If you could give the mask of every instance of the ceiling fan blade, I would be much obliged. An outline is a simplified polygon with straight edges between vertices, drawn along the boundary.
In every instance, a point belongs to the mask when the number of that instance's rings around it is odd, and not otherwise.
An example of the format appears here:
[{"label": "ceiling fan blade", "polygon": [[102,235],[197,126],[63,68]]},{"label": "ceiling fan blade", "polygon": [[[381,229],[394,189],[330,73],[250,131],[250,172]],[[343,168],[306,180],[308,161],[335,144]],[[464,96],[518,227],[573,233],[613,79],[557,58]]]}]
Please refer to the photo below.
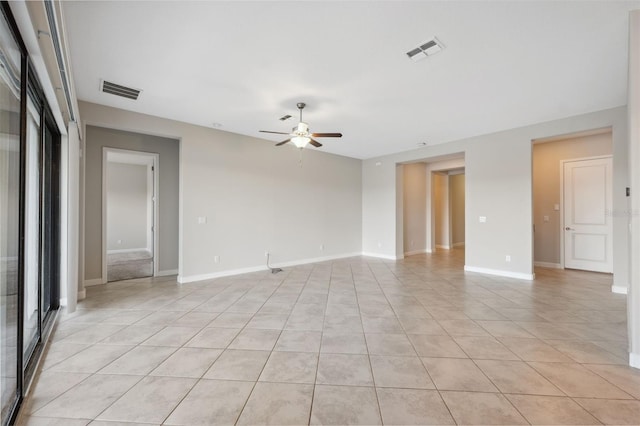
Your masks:
[{"label": "ceiling fan blade", "polygon": [[275,146],[280,146],[285,144],[291,141],[291,139],[288,139],[286,140],[276,144]]},{"label": "ceiling fan blade", "polygon": [[310,139],[309,144],[313,145],[315,147],[321,147],[322,145],[322,144],[318,142],[313,139]]},{"label": "ceiling fan blade", "polygon": [[341,133],[312,133],[311,136],[316,137],[334,137],[338,138],[343,136],[342,135]]},{"label": "ceiling fan blade", "polygon": [[280,134],[287,135],[290,133],[285,132],[281,132],[271,131],[260,130],[259,132],[275,134]]}]

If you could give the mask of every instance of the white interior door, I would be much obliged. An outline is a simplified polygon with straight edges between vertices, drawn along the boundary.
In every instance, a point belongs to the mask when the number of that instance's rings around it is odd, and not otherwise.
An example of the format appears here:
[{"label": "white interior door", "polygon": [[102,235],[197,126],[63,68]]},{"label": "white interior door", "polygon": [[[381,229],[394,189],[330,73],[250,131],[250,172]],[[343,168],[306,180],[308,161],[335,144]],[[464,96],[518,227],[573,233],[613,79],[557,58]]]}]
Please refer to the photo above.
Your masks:
[{"label": "white interior door", "polygon": [[569,268],[609,273],[613,271],[612,252],[612,201],[612,158],[603,158],[564,162],[564,253],[565,267]]}]

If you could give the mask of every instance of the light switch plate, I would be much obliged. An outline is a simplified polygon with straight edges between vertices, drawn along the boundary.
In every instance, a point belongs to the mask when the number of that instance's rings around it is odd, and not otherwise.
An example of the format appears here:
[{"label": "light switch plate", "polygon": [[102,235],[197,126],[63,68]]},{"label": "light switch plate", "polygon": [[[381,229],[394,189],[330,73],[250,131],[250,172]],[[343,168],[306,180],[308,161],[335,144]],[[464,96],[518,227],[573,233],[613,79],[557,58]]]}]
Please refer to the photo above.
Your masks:
[{"label": "light switch plate", "polygon": [[479,222],[482,223],[486,223],[487,219],[486,216],[480,216],[479,218]]}]

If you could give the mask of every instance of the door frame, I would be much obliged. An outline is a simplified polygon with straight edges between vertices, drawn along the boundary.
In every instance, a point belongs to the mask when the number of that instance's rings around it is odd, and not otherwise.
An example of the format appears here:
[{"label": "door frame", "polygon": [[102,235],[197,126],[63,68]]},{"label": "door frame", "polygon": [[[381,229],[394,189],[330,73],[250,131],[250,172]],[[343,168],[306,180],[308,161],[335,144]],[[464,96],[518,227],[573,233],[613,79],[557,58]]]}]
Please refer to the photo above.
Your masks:
[{"label": "door frame", "polygon": [[158,210],[159,200],[159,154],[148,152],[107,147],[105,146],[102,151],[102,241],[102,275],[101,280],[103,285],[107,283],[107,199],[107,166],[109,153],[119,153],[151,158],[153,170],[153,195],[152,236],[153,241],[152,245],[153,253],[152,259],[153,267],[153,277],[158,276],[158,261],[157,257],[158,251],[158,232],[159,214]]},{"label": "door frame", "polygon": [[[565,197],[564,188],[564,171],[565,163],[590,160],[605,159],[611,159],[612,163],[612,174],[613,172],[613,154],[585,157],[580,157],[561,160],[559,165],[560,169],[560,210],[559,212],[561,220],[559,221],[560,231],[560,269],[565,269],[565,220],[564,214],[565,210],[564,201]],[[613,181],[611,181],[609,190],[613,192]],[[611,236],[613,245],[613,231]]]}]

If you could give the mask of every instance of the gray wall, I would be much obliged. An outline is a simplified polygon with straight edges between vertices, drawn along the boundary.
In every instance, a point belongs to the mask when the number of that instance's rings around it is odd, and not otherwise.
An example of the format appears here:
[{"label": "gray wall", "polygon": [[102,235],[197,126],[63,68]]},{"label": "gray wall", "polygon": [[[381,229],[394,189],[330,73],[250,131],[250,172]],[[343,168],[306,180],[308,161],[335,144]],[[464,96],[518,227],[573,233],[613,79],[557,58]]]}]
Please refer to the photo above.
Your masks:
[{"label": "gray wall", "polygon": [[404,193],[403,200],[404,206],[403,210],[404,214],[404,253],[411,253],[424,252],[426,249],[426,227],[427,223],[426,212],[426,198],[427,194],[426,185],[426,163],[403,164],[403,189]]},{"label": "gray wall", "polygon": [[449,193],[451,210],[450,214],[451,218],[451,240],[452,246],[460,245],[465,242],[465,174],[453,174],[449,176]]},{"label": "gray wall", "polygon": [[[88,125],[84,133],[86,141],[85,172],[85,224],[84,228],[85,236],[84,256],[85,264],[85,280],[102,278],[102,164],[103,147],[108,147],[159,154],[158,177],[159,181],[158,212],[158,252],[156,256],[159,272],[178,269],[178,232],[179,144],[176,139],[155,136]],[[97,122],[81,108],[83,118],[89,122]]]},{"label": "gray wall", "polygon": [[435,233],[435,243],[437,248],[450,249],[449,232],[449,201],[448,174],[445,172],[432,172],[432,202],[434,207]]},{"label": "gray wall", "polygon": [[[312,148],[302,151],[302,164],[299,163],[300,151],[291,146],[275,147],[273,143],[265,140],[117,109],[81,102],[80,107],[83,119],[90,123],[173,137],[180,140],[180,177],[171,181],[176,185],[180,184],[180,281],[187,281],[206,278],[220,274],[265,267],[265,251],[271,251],[273,263],[292,262],[357,254],[361,252],[362,230],[361,187],[362,172],[360,160],[328,154]],[[177,209],[179,204],[176,200],[170,207]],[[199,223],[198,218],[206,218],[205,223]]]},{"label": "gray wall", "polygon": [[[535,226],[534,241],[534,261],[555,264],[559,264],[561,257],[561,224],[563,220],[559,211],[554,210],[554,204],[560,204],[562,196],[560,162],[564,160],[604,155],[610,155],[612,151],[612,137],[611,133],[585,136],[535,144],[533,148],[533,179],[534,213],[533,217]],[[548,216],[550,221],[544,222],[544,216]]]},{"label": "gray wall", "polygon": [[153,249],[147,245],[147,232],[151,225],[148,220],[147,213],[148,207],[147,202],[151,195],[152,188],[147,188],[147,165],[142,165],[107,162],[107,250]]},{"label": "gray wall", "polygon": [[[403,252],[394,250],[404,235],[396,233],[397,220],[395,169],[397,163],[417,161],[463,152],[465,157],[466,193],[466,242],[465,263],[469,266],[524,277],[533,274],[532,197],[532,140],[606,127],[613,128],[614,209],[625,212],[628,204],[623,190],[628,184],[626,107],[611,109],[504,131],[387,156],[363,160],[363,251],[387,257],[401,257]],[[614,217],[614,284],[626,287],[628,282],[628,233],[626,217]],[[487,217],[487,223],[479,223],[479,216]],[[511,255],[511,262],[506,262],[505,255]]]}]

